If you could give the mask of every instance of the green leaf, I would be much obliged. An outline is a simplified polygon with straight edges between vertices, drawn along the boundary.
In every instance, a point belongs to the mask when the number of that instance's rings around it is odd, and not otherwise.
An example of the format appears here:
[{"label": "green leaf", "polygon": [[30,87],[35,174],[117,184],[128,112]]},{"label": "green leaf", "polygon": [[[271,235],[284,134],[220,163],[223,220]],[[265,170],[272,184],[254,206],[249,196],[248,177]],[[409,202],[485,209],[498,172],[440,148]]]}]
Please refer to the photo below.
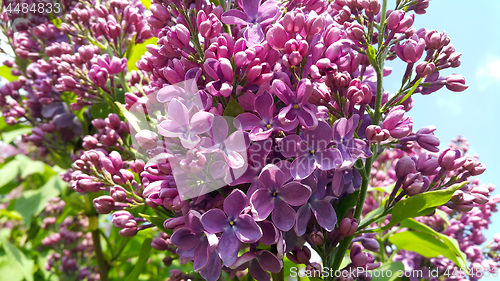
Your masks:
[{"label": "green leaf", "polygon": [[18,79],[18,76],[16,76],[12,75],[11,70],[11,68],[5,65],[2,65],[0,68],[0,76],[4,78],[8,81],[10,82],[15,81]]},{"label": "green leaf", "polygon": [[133,270],[132,271],[125,280],[126,281],[134,281],[138,280],[140,274],[147,261],[149,258],[149,254],[152,248],[151,245],[152,240],[153,239],[149,238],[144,240],[142,244],[137,262]]},{"label": "green leaf", "polygon": [[20,168],[21,164],[17,159],[13,159],[4,165],[0,170],[0,194],[5,194],[11,191],[15,186],[11,188],[10,186],[6,188],[3,187],[5,187],[10,183],[16,179],[20,172]]},{"label": "green leaf", "polygon": [[150,39],[149,39],[144,42],[140,44],[136,44],[133,48],[133,52],[129,55],[129,59],[127,60],[128,72],[132,71],[133,70],[137,70],[136,63],[147,50],[145,45],[152,44],[156,45],[157,40],[158,39],[154,37]]},{"label": "green leaf", "polygon": [[28,157],[24,155],[20,154],[17,154],[15,158],[23,165],[20,165],[21,174],[21,178],[24,179],[28,176],[36,173],[43,174],[45,173],[45,168],[46,164],[41,161],[34,161],[32,160]]},{"label": "green leaf", "polygon": [[368,192],[373,191],[385,192],[390,194],[392,191],[395,185],[396,184],[391,184],[393,185],[388,185],[384,187],[370,187],[368,188]]},{"label": "green leaf", "polygon": [[171,229],[170,231],[165,228],[164,225],[165,219],[164,219],[160,217],[152,216],[140,213],[139,214],[142,218],[146,219],[161,230],[163,232],[171,234],[172,233]]},{"label": "green leaf", "polygon": [[411,251],[419,254],[425,257],[430,258],[441,256],[441,255],[451,260],[456,264],[460,264],[456,255],[446,244],[436,237],[430,234],[425,233],[421,232],[411,231],[403,231],[395,234],[389,237],[389,241],[395,245],[399,249]]},{"label": "green leaf", "polygon": [[228,116],[235,117],[244,112],[243,108],[241,106],[236,99],[231,96],[229,103],[228,103],[226,108],[224,110],[223,114],[224,116]]},{"label": "green leaf", "polygon": [[450,224],[449,218],[447,213],[439,209],[434,210],[436,211],[436,215],[437,215],[443,219],[446,223],[447,225],[451,225]]},{"label": "green leaf", "polygon": [[377,72],[379,68],[377,61],[376,60],[376,52],[372,45],[368,45],[367,50],[367,56],[371,64],[374,68]]},{"label": "green leaf", "polygon": [[372,281],[392,281],[397,279],[395,278],[398,278],[397,274],[400,270],[402,273],[405,269],[404,266],[402,262],[388,262],[390,263],[385,263],[383,264],[378,268],[373,271],[379,271],[380,273],[384,272],[391,272],[393,276],[389,277],[385,276],[384,277],[380,276],[378,277],[377,278],[375,274],[370,275],[372,276]]},{"label": "green leaf", "polygon": [[2,217],[6,217],[10,219],[19,220],[23,220],[23,217],[16,211],[9,211],[4,209],[0,209],[0,218]]},{"label": "green leaf", "polygon": [[383,213],[385,209],[385,206],[381,206],[377,208],[368,213],[362,220],[360,224],[359,224],[360,226],[365,224],[367,222],[379,215]]},{"label": "green leaf", "polygon": [[19,136],[26,133],[27,134],[31,133],[32,132],[32,128],[21,128],[14,130],[6,132],[5,132],[1,134],[3,142],[9,144],[13,141]]},{"label": "green leaf", "polygon": [[32,216],[37,215],[44,209],[50,198],[57,196],[67,187],[67,183],[62,180],[59,175],[53,175],[39,190],[30,190],[23,192],[22,196],[16,201],[14,209],[21,214],[24,218],[25,225],[29,225],[31,220]]},{"label": "green leaf", "polygon": [[5,251],[7,255],[11,260],[15,261],[14,263],[14,267],[22,273],[27,281],[33,281],[33,270],[34,262],[31,260],[26,258],[24,254],[17,248],[13,245],[11,244],[7,241],[3,241],[2,243]]},{"label": "green leaf", "polygon": [[123,115],[127,120],[129,125],[134,129],[136,133],[141,131],[141,126],[140,124],[141,122],[134,114],[127,110],[124,105],[118,102],[115,102],[115,103],[120,110]]},{"label": "green leaf", "polygon": [[403,103],[403,102],[411,96],[420,84],[423,78],[423,77],[417,80],[417,81],[407,94],[398,102],[393,106],[396,106]]},{"label": "green leaf", "polygon": [[444,204],[450,200],[455,191],[464,186],[467,182],[456,184],[443,190],[433,191],[422,193],[402,200],[396,203],[392,211],[392,216],[390,222],[385,226],[380,229],[386,230],[406,219],[426,215],[433,211],[435,208]]},{"label": "green leaf", "polygon": [[108,104],[104,103],[99,103],[101,104],[96,104],[91,106],[90,109],[90,113],[91,111],[92,118],[97,119],[97,118],[106,119],[104,118],[108,117],[109,111],[110,109]]},{"label": "green leaf", "polygon": [[149,10],[150,9],[151,1],[149,0],[141,0],[142,4]]},{"label": "green leaf", "polygon": [[456,255],[457,259],[456,265],[460,268],[467,268],[467,256],[461,251],[457,240],[453,238],[438,232],[428,226],[421,223],[413,219],[407,219],[401,222],[401,227],[406,227],[412,229],[421,231],[425,233],[433,235],[437,237]]},{"label": "green leaf", "polygon": [[2,256],[1,258],[0,256],[0,275],[3,279],[11,281],[20,281],[24,279],[24,275],[22,271],[21,271],[17,268],[17,264],[15,260],[10,258],[6,256]]}]

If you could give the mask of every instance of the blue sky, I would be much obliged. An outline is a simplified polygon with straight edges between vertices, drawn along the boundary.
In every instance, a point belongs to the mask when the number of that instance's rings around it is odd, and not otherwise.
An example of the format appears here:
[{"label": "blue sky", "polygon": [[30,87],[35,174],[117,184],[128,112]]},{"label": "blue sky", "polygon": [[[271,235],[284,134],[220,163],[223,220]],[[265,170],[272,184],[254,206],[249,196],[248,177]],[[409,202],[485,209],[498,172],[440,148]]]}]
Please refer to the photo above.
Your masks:
[{"label": "blue sky", "polygon": [[[438,128],[435,133],[441,140],[442,146],[446,146],[452,138],[459,134],[467,138],[470,144],[469,154],[479,154],[481,162],[486,163],[487,171],[479,177],[482,183],[493,183],[499,187],[493,194],[500,194],[500,179],[498,179],[500,151],[495,148],[500,135],[499,128],[500,113],[497,108],[500,103],[500,40],[497,22],[500,8],[500,1],[494,0],[467,1],[462,0],[432,0],[426,14],[416,16],[415,25],[417,29],[423,27],[440,31],[446,31],[457,51],[463,54],[461,58],[462,65],[458,68],[443,71],[440,75],[445,76],[454,73],[462,74],[470,87],[466,91],[459,93],[449,91],[445,88],[428,96],[416,95],[414,106],[410,113],[414,121],[414,131],[426,125],[434,125]],[[396,65],[390,62],[388,66],[394,67],[394,78],[389,78],[385,86],[393,93],[399,86],[404,65]],[[492,238],[493,234],[500,231],[500,214],[496,213],[492,218],[494,223],[486,233],[488,240]],[[388,10],[394,5],[395,1],[389,1]]]}]

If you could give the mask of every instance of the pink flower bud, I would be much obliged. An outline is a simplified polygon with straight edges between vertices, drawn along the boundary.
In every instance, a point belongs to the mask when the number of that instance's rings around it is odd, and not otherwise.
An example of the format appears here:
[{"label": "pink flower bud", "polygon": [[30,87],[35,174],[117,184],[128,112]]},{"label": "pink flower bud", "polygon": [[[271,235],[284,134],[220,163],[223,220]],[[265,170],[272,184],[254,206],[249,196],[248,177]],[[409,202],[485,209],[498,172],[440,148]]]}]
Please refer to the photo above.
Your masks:
[{"label": "pink flower bud", "polygon": [[395,48],[396,53],[400,59],[408,63],[416,63],[421,57],[425,48],[425,40],[421,39],[416,35],[414,35],[402,43],[400,42],[396,43]]},{"label": "pink flower bud", "polygon": [[398,160],[395,167],[396,176],[398,179],[402,179],[406,177],[409,174],[414,172],[415,170],[415,164],[414,160],[410,157],[406,156]]},{"label": "pink flower bud", "polygon": [[294,10],[296,11],[286,13],[283,19],[283,25],[286,32],[291,33],[300,33],[304,27],[305,21],[305,17],[304,13],[300,10]]},{"label": "pink flower bud", "polygon": [[96,209],[97,213],[102,214],[109,214],[113,209],[115,205],[115,203],[114,199],[110,196],[101,196],[93,200],[93,204]]},{"label": "pink flower bud", "polygon": [[222,24],[215,14],[211,13],[207,15],[203,10],[198,11],[197,19],[197,23],[198,29],[201,35],[206,38],[214,38],[218,36],[222,27]]},{"label": "pink flower bud", "polygon": [[325,23],[324,19],[323,17],[318,15],[315,11],[311,11],[308,15],[306,20],[304,24],[304,28],[307,35],[312,36],[314,36],[318,34],[323,30]]},{"label": "pink flower bud", "polygon": [[466,85],[465,84],[465,79],[462,75],[456,74],[452,74],[446,78],[446,87],[450,90],[456,92],[460,92],[465,90],[470,86]]},{"label": "pink flower bud", "polygon": [[277,50],[281,50],[285,47],[285,43],[287,42],[289,37],[287,33],[281,24],[274,24],[268,31],[266,37],[267,41],[271,47]]},{"label": "pink flower bud", "polygon": [[366,130],[366,135],[368,140],[372,141],[381,142],[387,140],[390,136],[389,130],[383,129],[379,126],[375,125],[369,125]]},{"label": "pink flower bud", "polygon": [[416,65],[416,72],[418,76],[422,77],[426,77],[430,75],[434,72],[436,67],[434,63],[433,62],[427,63],[429,62],[422,62]]}]

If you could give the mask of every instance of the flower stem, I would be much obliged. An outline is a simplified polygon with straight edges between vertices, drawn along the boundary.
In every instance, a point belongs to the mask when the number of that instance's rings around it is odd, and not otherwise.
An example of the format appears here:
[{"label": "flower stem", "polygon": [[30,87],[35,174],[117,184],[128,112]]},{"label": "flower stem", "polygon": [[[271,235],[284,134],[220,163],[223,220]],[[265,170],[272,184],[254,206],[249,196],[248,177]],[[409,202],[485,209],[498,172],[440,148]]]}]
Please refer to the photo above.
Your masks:
[{"label": "flower stem", "polygon": [[91,231],[93,243],[93,246],[97,261],[101,281],[108,281],[109,266],[103,254],[101,245],[100,240],[100,236],[99,229],[94,229],[96,230]]}]

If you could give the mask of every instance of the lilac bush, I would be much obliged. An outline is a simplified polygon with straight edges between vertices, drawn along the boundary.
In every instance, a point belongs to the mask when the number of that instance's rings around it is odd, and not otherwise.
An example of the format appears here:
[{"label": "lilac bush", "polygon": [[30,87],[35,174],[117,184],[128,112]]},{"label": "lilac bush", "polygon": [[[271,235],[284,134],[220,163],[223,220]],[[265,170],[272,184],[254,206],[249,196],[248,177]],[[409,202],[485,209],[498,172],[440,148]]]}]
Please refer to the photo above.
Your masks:
[{"label": "lilac bush", "polygon": [[[486,168],[476,156],[467,155],[468,142],[460,137],[443,149],[435,126],[414,128],[411,112],[416,94],[428,95],[444,88],[458,93],[468,88],[461,74],[443,74],[460,66],[461,53],[457,52],[445,32],[414,28],[415,15],[424,14],[430,1],[396,1],[396,7],[388,7],[387,0],[334,0],[144,1],[114,0],[97,2],[84,0],[65,4],[65,15],[35,14],[23,17],[10,6],[2,5],[0,25],[11,50],[0,71],[7,82],[0,87],[2,141],[16,145],[19,155],[8,155],[0,167],[7,177],[0,182],[2,204],[0,241],[5,253],[0,252],[0,266],[24,268],[13,280],[51,280],[52,275],[65,280],[195,280],[283,280],[299,267],[309,279],[371,280],[373,271],[388,269],[406,271],[434,268],[420,279],[431,280],[477,280],[488,274],[497,274],[500,238],[487,243],[482,231],[488,228],[500,198],[491,196],[495,186],[480,184],[478,177]],[[397,75],[385,63],[395,60],[407,66],[399,89],[393,93],[384,88],[384,77]]]}]

